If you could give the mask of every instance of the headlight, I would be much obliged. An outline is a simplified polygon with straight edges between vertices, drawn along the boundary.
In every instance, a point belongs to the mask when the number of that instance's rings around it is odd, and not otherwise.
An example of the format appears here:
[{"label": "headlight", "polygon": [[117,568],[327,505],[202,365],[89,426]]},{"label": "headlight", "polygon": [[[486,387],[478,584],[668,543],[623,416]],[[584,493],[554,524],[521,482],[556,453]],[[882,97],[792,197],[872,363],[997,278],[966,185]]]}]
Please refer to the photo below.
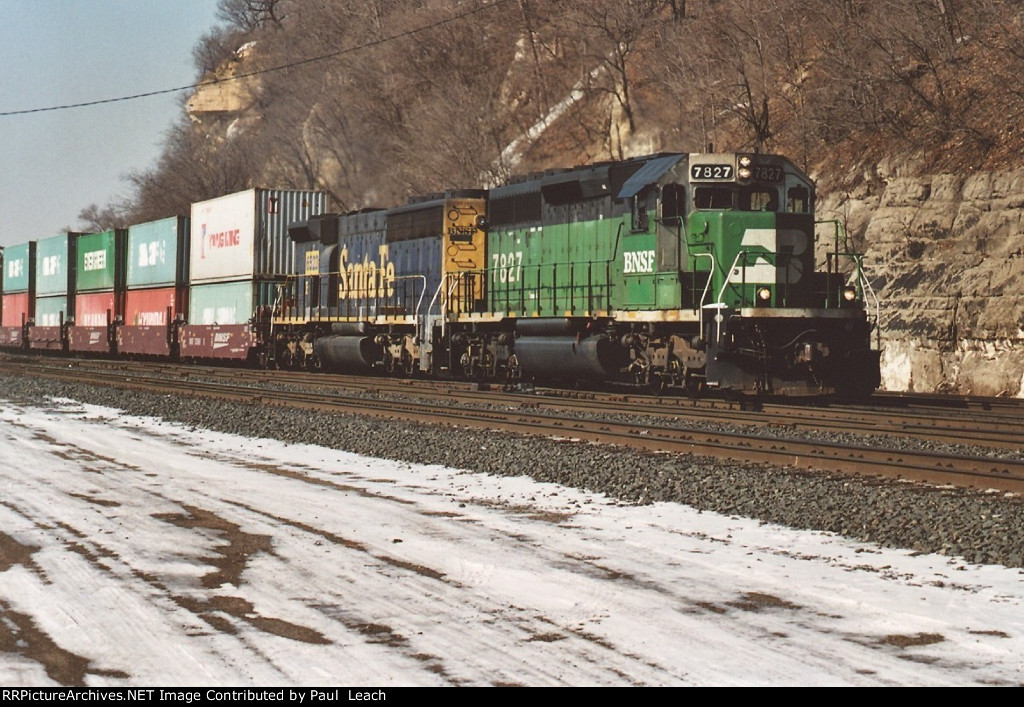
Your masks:
[{"label": "headlight", "polygon": [[853,286],[845,286],[841,291],[841,306],[849,306],[855,303],[857,299],[857,289]]},{"label": "headlight", "polygon": [[741,167],[750,167],[752,163],[751,157],[744,155],[739,158],[738,162]]},{"label": "headlight", "polygon": [[766,306],[770,304],[771,296],[771,289],[768,287],[759,287],[756,294],[757,298],[757,306]]},{"label": "headlight", "polygon": [[747,168],[740,168],[737,173],[740,180],[747,180],[751,178],[752,174],[751,170]]}]

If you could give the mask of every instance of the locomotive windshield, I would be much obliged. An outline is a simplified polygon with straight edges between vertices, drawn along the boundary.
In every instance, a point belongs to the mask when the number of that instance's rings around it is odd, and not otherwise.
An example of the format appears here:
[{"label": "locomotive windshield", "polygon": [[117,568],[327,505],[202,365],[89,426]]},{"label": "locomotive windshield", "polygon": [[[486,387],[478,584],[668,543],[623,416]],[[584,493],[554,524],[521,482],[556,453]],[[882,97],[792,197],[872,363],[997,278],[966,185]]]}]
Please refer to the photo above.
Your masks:
[{"label": "locomotive windshield", "polygon": [[779,193],[777,188],[760,185],[748,186],[736,186],[717,185],[713,186],[699,186],[694,188],[694,205],[696,209],[709,210],[768,211],[774,212],[779,210]]},{"label": "locomotive windshield", "polygon": [[802,186],[792,187],[786,190],[785,201],[780,201],[780,190],[776,187],[760,185],[738,186],[715,185],[694,187],[693,206],[699,210],[724,210],[809,213],[811,208],[810,190]]},{"label": "locomotive windshield", "polygon": [[694,210],[810,214],[813,209],[813,187],[808,178],[789,162],[776,156],[764,155],[692,155],[693,160],[689,166],[689,188]]}]

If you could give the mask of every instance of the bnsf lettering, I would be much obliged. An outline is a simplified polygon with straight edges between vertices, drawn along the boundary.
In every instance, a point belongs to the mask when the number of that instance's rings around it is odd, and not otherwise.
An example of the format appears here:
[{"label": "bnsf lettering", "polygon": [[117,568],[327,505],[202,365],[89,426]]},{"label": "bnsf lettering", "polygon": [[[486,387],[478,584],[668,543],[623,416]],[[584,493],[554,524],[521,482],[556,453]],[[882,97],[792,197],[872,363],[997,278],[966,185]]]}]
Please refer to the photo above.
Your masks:
[{"label": "bnsf lettering", "polygon": [[241,245],[240,234],[240,228],[231,230],[213,233],[208,235],[208,243],[211,248],[229,248]]},{"label": "bnsf lettering", "polygon": [[654,266],[655,250],[647,250],[649,251],[624,252],[624,267],[623,274],[640,273],[650,273],[654,272]]},{"label": "bnsf lettering", "polygon": [[454,242],[472,242],[472,239],[478,229],[473,225],[450,225],[448,231],[450,239]]},{"label": "bnsf lettering", "polygon": [[83,270],[87,271],[102,270],[106,268],[106,251],[102,250],[98,251],[87,252],[83,256]]},{"label": "bnsf lettering", "polygon": [[394,295],[394,283],[396,279],[395,263],[389,261],[389,247],[382,244],[379,248],[379,262],[371,261],[368,254],[364,255],[362,262],[348,263],[349,253],[345,245],[340,255],[340,269],[338,289],[339,300],[390,297]]}]

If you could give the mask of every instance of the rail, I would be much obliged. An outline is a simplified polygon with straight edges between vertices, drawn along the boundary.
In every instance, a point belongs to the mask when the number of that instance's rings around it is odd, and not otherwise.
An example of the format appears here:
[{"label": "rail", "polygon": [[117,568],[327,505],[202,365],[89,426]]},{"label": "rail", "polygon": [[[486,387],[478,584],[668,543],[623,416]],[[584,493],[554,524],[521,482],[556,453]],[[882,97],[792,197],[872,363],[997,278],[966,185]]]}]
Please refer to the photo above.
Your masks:
[{"label": "rail", "polygon": [[[714,430],[680,421],[693,413],[693,401],[681,401],[682,411],[670,399],[640,402],[624,399],[620,391],[609,400],[587,402],[574,397],[567,403],[575,410],[583,401],[599,416],[567,415],[565,410],[538,396],[514,396],[496,407],[492,396],[479,407],[451,404],[462,395],[453,389],[443,394],[394,399],[388,395],[367,400],[364,395],[325,390],[323,378],[317,378],[313,391],[297,389],[293,382],[284,389],[240,379],[239,369],[200,371],[201,380],[182,378],[165,367],[148,374],[131,363],[118,362],[112,371],[89,370],[105,363],[91,360],[53,363],[46,359],[42,366],[5,362],[4,373],[60,378],[124,388],[292,406],[307,409],[329,409],[392,419],[422,420],[434,424],[447,421],[462,428],[475,427],[551,436],[556,435],[658,451],[701,454],[739,461],[759,461],[835,472],[891,475],[897,478],[1019,492],[1024,488],[1024,462],[1018,455],[996,456],[978,451],[978,446],[1017,449],[1019,419],[998,416],[986,421],[984,414],[938,414],[933,410],[909,414],[885,412],[883,418],[858,408],[816,409],[812,416],[803,408],[785,423],[765,412],[752,421],[750,410],[739,409],[740,428],[730,431],[716,425]],[[819,429],[824,421],[849,433],[850,428],[871,435],[862,441],[851,439],[835,442],[812,435],[757,433],[754,427]],[[968,444],[970,448],[932,451],[932,444],[906,445],[906,437]],[[893,433],[893,444],[878,444],[879,430]],[[479,397],[480,389],[476,385],[466,391],[471,397]],[[377,393],[383,383],[375,378],[369,383]],[[394,387],[407,393],[408,384]],[[252,372],[263,380],[264,372]],[[663,423],[654,417],[666,416]]]}]

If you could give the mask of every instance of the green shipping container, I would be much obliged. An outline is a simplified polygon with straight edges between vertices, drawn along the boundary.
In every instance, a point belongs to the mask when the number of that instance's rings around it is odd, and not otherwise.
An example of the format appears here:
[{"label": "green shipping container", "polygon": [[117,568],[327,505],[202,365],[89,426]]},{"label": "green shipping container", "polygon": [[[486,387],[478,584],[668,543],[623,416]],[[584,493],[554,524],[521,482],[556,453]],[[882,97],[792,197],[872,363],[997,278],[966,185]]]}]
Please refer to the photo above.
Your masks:
[{"label": "green shipping container", "polygon": [[189,309],[188,324],[193,325],[227,325],[246,324],[251,318],[260,306],[272,306],[277,292],[277,283],[261,281],[245,280],[245,281],[199,285],[194,285],[189,288]]},{"label": "green shipping container", "polygon": [[4,294],[27,292],[31,289],[32,273],[35,264],[34,260],[35,248],[35,243],[27,243],[18,245],[5,247],[3,254],[3,260],[4,264],[2,290]]},{"label": "green shipping container", "polygon": [[50,297],[40,297],[36,299],[35,322],[36,326],[58,326],[68,321],[70,315],[68,311],[68,298],[65,296],[52,296]]},{"label": "green shipping container", "polygon": [[187,257],[188,219],[184,217],[172,217],[167,219],[131,226],[128,232],[128,258],[127,285],[129,289],[165,287],[181,285],[187,281]]},{"label": "green shipping container", "polygon": [[57,236],[39,240],[37,244],[36,273],[36,292],[38,296],[51,295],[64,295],[73,291],[74,256],[77,233],[65,233]]},{"label": "green shipping container", "polygon": [[74,290],[79,293],[94,292],[105,292],[124,289],[124,248],[126,240],[126,231],[120,230],[80,235],[77,240],[77,276]]}]

